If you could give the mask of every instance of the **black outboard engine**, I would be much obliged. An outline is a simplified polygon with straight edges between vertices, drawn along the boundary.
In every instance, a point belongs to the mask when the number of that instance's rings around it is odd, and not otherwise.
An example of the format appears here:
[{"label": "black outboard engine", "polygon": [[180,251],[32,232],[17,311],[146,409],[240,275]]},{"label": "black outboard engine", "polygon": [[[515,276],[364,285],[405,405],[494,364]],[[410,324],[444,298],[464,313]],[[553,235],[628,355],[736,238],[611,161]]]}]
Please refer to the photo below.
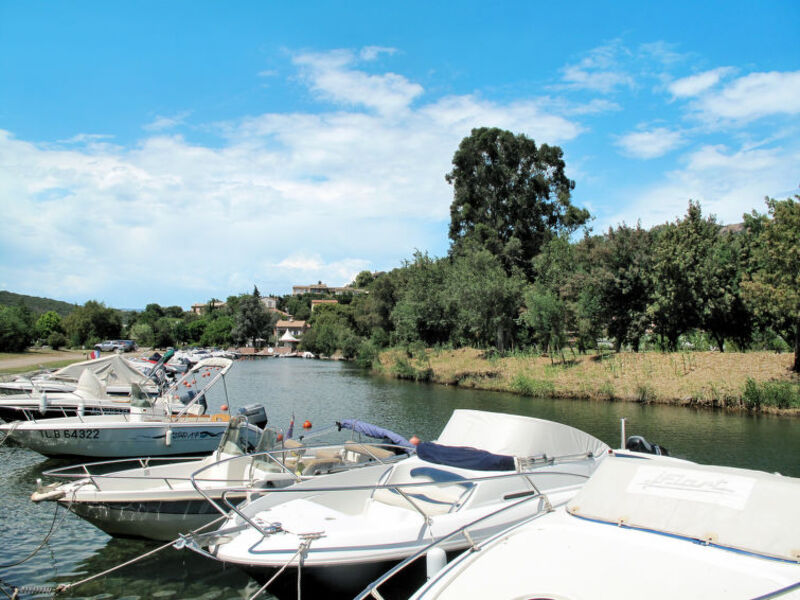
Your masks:
[{"label": "black outboard engine", "polygon": [[667,449],[656,444],[650,443],[642,436],[635,435],[627,438],[625,447],[628,451],[657,455],[669,456],[669,453]]},{"label": "black outboard engine", "polygon": [[263,428],[268,422],[266,411],[264,406],[260,404],[251,404],[240,408],[237,412],[238,415],[246,417],[249,424],[255,425],[261,428]]}]

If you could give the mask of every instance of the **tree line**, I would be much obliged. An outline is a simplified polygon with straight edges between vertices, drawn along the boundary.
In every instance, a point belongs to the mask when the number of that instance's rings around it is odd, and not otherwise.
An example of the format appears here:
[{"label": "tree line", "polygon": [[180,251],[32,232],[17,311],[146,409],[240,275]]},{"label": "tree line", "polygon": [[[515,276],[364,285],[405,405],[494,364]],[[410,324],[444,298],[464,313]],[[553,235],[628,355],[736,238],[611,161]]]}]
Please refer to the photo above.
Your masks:
[{"label": "tree line", "polygon": [[[367,294],[337,296],[338,303],[311,308],[311,295],[281,297],[277,307],[312,325],[300,342],[304,350],[327,355],[338,353],[369,366],[382,348],[392,345],[471,346],[504,352],[534,349],[554,356],[566,351],[585,352],[601,344],[637,352],[646,348],[668,351],[690,348],[794,350],[794,371],[800,371],[800,198],[766,201],[766,212],[745,214],[741,224],[723,227],[713,215],[704,215],[700,203],[690,201],[685,216],[650,229],[624,223],[597,235],[588,229],[589,212],[571,204],[574,182],[566,177],[562,150],[498,128],[479,128],[463,139],[454,155],[452,170],[444,176],[453,187],[448,255],[437,258],[419,250],[401,266],[386,273],[361,272],[350,286],[367,290]],[[266,310],[255,287],[252,293],[229,297],[224,305],[196,316],[179,308],[149,304],[143,312],[121,313],[92,300],[62,319],[53,312],[37,318],[22,307],[0,307],[0,342],[7,350],[15,331],[28,327],[28,336],[78,346],[124,335],[148,346],[186,345],[225,346],[261,339],[270,344],[277,315]]]}]

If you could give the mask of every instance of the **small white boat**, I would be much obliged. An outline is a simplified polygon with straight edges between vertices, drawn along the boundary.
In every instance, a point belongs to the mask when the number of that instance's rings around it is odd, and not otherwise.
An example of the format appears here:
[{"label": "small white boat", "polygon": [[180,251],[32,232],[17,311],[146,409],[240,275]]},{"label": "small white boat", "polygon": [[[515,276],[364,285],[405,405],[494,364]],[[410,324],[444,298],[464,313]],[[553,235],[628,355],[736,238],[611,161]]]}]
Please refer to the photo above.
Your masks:
[{"label": "small white boat", "polygon": [[161,540],[172,540],[222,518],[213,504],[238,503],[266,490],[283,487],[317,476],[378,462],[393,462],[402,458],[385,445],[363,444],[350,441],[340,444],[307,446],[290,439],[281,444],[277,429],[266,427],[253,454],[246,435],[246,419],[236,416],[231,421],[216,451],[208,457],[163,464],[152,458],[101,462],[59,468],[44,472],[47,477],[67,478],[73,481],[42,486],[40,479],[31,499],[36,502],[56,501],[110,535]]},{"label": "small white boat", "polygon": [[[209,380],[177,415],[170,409],[178,399],[177,392],[152,400],[142,393],[132,399],[129,414],[82,416],[20,421],[0,425],[0,430],[16,443],[46,456],[75,456],[105,458],[121,458],[147,456],[166,456],[206,454],[214,451],[228,424],[229,415],[225,413],[205,415],[205,396],[209,389],[226,375],[233,363],[230,359],[212,358],[199,362],[171,389],[178,389],[185,384],[194,392],[193,382],[207,376]],[[250,443],[256,445],[262,431],[257,426],[266,424],[267,418],[263,406],[244,407],[249,419]]]},{"label": "small white boat", "polygon": [[[568,504],[548,513],[539,514],[463,554],[439,570],[411,597],[415,600],[460,600],[473,597],[512,600],[523,598],[590,599],[646,598],[650,600],[673,600],[677,598],[734,599],[800,598],[800,483],[798,479],[744,469],[701,465],[655,457],[647,461],[613,457],[606,460],[586,485]],[[379,598],[370,591],[359,598]]]},{"label": "small white boat", "polygon": [[330,475],[280,490],[238,507],[218,531],[196,539],[188,546],[226,563],[237,565],[262,583],[268,582],[267,590],[281,597],[295,594],[299,582],[306,597],[351,597],[384,570],[453,530],[504,507],[509,509],[470,531],[470,536],[447,540],[446,551],[457,551],[492,535],[529,516],[529,508],[514,505],[531,496],[548,505],[564,504],[578,491],[609,451],[606,443],[567,425],[527,417],[470,410],[456,410],[436,442],[417,445],[417,455],[390,466],[381,465]]}]

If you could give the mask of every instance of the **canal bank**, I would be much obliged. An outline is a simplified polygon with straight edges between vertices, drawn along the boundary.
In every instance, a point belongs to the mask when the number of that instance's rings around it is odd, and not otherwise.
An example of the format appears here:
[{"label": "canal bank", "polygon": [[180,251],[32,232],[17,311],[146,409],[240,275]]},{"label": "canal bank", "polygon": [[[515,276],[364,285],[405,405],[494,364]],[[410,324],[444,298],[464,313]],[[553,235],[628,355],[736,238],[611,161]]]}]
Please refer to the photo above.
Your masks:
[{"label": "canal bank", "polygon": [[791,372],[793,355],[768,352],[729,353],[712,352],[572,354],[568,352],[554,357],[532,354],[513,354],[505,356],[477,349],[440,350],[439,349],[391,349],[381,353],[376,364],[377,371],[396,378],[428,382],[470,389],[507,392],[531,397],[631,402],[695,407],[722,408],[726,410],[769,413],[795,417],[800,416],[800,376]]}]

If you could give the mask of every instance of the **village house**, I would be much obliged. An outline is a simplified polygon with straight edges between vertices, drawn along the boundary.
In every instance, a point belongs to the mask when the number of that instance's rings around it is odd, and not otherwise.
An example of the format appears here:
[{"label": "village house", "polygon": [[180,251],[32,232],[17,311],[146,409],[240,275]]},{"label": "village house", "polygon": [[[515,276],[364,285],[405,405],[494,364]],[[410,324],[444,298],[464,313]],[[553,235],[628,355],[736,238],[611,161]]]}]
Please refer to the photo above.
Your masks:
[{"label": "village house", "polygon": [[320,281],[316,284],[293,286],[293,295],[313,294],[320,295],[335,295],[352,294],[357,295],[366,293],[366,290],[349,287],[330,287]]},{"label": "village house", "polygon": [[295,351],[303,335],[309,328],[307,322],[303,320],[293,320],[280,320],[276,323],[274,333],[276,340],[276,348],[288,348]]},{"label": "village house", "polygon": [[[197,315],[201,315],[207,312],[209,307],[209,303],[196,303],[191,306],[191,312]],[[222,301],[215,300],[211,305],[215,309],[225,307],[226,303]]]}]

